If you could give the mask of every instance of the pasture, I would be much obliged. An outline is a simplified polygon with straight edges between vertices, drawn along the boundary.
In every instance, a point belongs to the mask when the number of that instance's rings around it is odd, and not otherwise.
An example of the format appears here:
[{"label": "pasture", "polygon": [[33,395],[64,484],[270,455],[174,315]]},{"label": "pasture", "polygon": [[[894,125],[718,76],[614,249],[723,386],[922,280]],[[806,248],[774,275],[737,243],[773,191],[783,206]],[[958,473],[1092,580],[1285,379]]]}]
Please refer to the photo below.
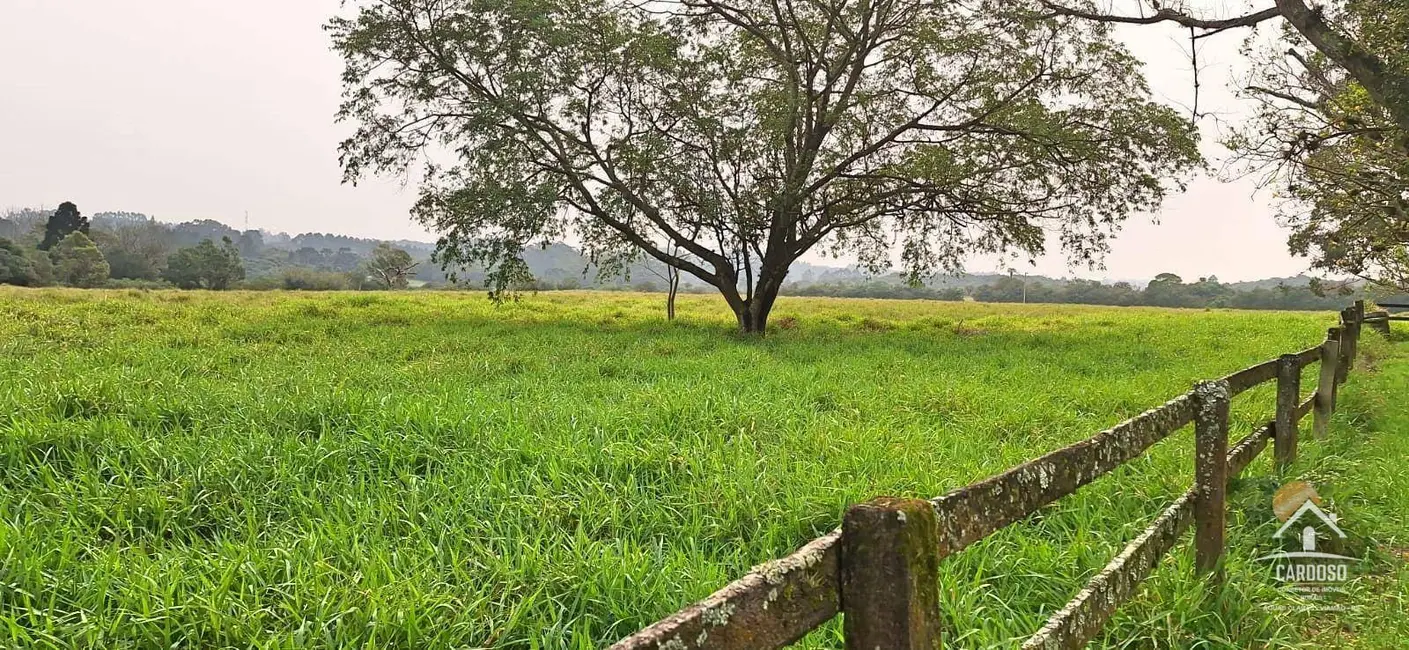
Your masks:
[{"label": "pasture", "polygon": [[[634,631],[838,524],[845,506],[880,494],[933,497],[1092,434],[1207,380],[1322,340],[1334,314],[783,298],[766,339],[735,335],[732,316],[715,297],[681,296],[679,321],[666,323],[659,295],[554,292],[495,307],[477,293],[323,294],[3,290],[0,299],[0,646],[61,648],[168,647],[350,648],[599,647]],[[1005,647],[1031,633],[1192,480],[1190,433],[1183,431],[1134,464],[945,561],[941,589],[949,642],[956,647]],[[1300,643],[1307,620],[1266,611],[1280,597],[1266,571],[1233,546],[1225,592],[1212,597],[1192,575],[1189,553],[1178,549],[1106,629],[1109,647],[1276,646]],[[1265,454],[1230,495],[1230,539],[1254,547],[1267,529],[1267,500],[1277,484]],[[1234,401],[1234,440],[1272,416],[1271,389],[1263,386]],[[804,640],[802,648],[840,647],[835,621]]]}]

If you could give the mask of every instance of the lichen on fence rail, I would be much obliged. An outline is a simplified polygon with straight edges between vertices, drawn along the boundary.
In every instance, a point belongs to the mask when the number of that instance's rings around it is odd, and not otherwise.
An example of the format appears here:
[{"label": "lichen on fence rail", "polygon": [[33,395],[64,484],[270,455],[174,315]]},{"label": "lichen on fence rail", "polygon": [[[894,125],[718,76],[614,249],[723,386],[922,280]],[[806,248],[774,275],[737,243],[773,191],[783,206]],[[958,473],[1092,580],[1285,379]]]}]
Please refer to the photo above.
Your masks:
[{"label": "lichen on fence rail", "polygon": [[1265,448],[1274,435],[1275,423],[1270,422],[1255,430],[1228,450],[1228,465],[1227,474],[1230,481],[1249,465]]},{"label": "lichen on fence rail", "polygon": [[839,541],[842,533],[839,529],[812,541],[791,555],[759,566],[745,576],[695,604],[634,634],[611,646],[611,650],[772,649],[784,647],[803,637],[806,633],[830,619],[839,611]]},{"label": "lichen on fence rail", "polygon": [[[1041,630],[1023,644],[1023,650],[1049,650],[1082,648],[1098,633],[1118,606],[1131,596],[1158,563],[1159,559],[1171,550],[1192,522],[1195,488],[1190,488],[1155,520],[1142,534],[1128,544],[1073,600],[1051,617]],[[1227,455],[1227,476],[1230,481],[1249,465],[1266,447],[1273,434],[1274,423],[1268,423],[1249,434],[1230,449]]]},{"label": "lichen on fence rail", "polygon": [[1058,450],[978,483],[954,491],[933,500],[938,516],[941,557],[954,553],[1042,507],[1071,493],[1141,454],[1151,446],[1193,420],[1194,408],[1189,395],[1185,394],[1088,439]]},{"label": "lichen on fence rail", "polygon": [[1125,547],[1074,599],[1048,620],[1044,627],[1022,645],[1023,650],[1061,650],[1082,648],[1099,632],[1116,608],[1134,592],[1167,552],[1173,547],[1192,521],[1194,489],[1190,489],[1167,509],[1139,536]]}]

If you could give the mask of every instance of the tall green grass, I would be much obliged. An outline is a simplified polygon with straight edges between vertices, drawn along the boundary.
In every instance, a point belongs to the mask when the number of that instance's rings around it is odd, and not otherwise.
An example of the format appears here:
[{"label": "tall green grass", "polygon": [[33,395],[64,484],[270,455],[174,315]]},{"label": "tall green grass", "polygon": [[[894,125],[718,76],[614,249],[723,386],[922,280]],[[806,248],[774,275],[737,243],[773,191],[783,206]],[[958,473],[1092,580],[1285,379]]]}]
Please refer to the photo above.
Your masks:
[{"label": "tall green grass", "polygon": [[[1320,342],[1334,315],[783,298],[766,339],[737,336],[723,303],[708,297],[682,296],[679,322],[665,322],[659,296],[591,293],[543,294],[498,307],[472,295],[123,292],[0,289],[0,645],[49,648],[322,648],[595,647],[622,637],[836,526],[846,505],[882,494],[931,497],[1087,436],[1186,391],[1193,383]],[[942,585],[948,642],[956,647],[1006,647],[1029,634],[1190,483],[1193,450],[1187,430],[1113,475],[945,562]],[[1304,620],[1270,614],[1259,605],[1279,596],[1263,568],[1234,557],[1226,591],[1210,596],[1178,549],[1109,627],[1108,647],[1273,647],[1298,642]],[[1262,387],[1234,400],[1234,437],[1271,418],[1273,394]],[[840,647],[836,622],[806,638],[802,647]],[[1247,480],[1275,483],[1264,457]],[[1255,516],[1250,507],[1232,514],[1235,529]]]}]

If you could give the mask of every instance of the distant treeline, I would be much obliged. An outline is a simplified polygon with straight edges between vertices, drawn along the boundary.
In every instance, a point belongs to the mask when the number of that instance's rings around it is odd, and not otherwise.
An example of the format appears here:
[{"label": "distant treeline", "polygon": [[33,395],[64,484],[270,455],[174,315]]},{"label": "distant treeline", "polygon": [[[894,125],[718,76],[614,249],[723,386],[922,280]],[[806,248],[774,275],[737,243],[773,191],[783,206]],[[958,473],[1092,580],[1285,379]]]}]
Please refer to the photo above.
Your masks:
[{"label": "distant treeline", "polygon": [[[256,230],[239,230],[214,220],[195,220],[173,224],[160,222],[137,212],[105,212],[83,217],[72,204],[65,204],[58,210],[13,210],[0,217],[0,241],[4,241],[4,268],[0,268],[0,284],[132,287],[199,286],[204,288],[291,289],[325,290],[378,288],[378,252],[388,247],[405,252],[414,268],[406,279],[408,284],[445,283],[445,277],[436,265],[427,263],[434,246],[415,242],[390,242],[319,233],[292,235]],[[82,235],[65,246],[61,241],[75,234]],[[223,274],[211,287],[211,273]],[[79,274],[71,269],[82,260]]]},{"label": "distant treeline", "polygon": [[[484,273],[473,269],[459,273],[453,283],[431,259],[434,244],[411,241],[392,242],[321,233],[291,235],[259,230],[240,230],[210,219],[165,224],[141,213],[107,212],[83,218],[70,203],[57,210],[15,210],[0,216],[0,284],[130,287],[181,287],[308,290],[356,290],[394,287],[482,289]],[[1142,288],[1124,281],[1109,284],[1091,280],[1060,280],[1041,276],[975,275],[938,279],[927,286],[910,286],[895,275],[872,277],[854,270],[798,263],[782,293],[786,295],[996,302],[1063,303],[1095,305],[1304,310],[1338,310],[1355,291],[1324,291],[1307,277],[1226,284],[1211,276],[1190,283],[1173,274],[1161,274]],[[665,274],[648,262],[630,266],[625,277],[599,277],[596,268],[574,248],[561,243],[525,250],[525,259],[536,280],[517,288],[523,291],[593,289],[663,291]],[[691,293],[715,291],[688,278],[680,290]],[[65,243],[61,240],[74,231],[84,236]]]},{"label": "distant treeline", "polygon": [[1061,280],[1002,277],[981,285],[968,287],[913,287],[903,284],[876,282],[854,283],[822,283],[791,285],[784,290],[785,294],[804,296],[854,297],[956,301],[970,299],[982,302],[1086,304],[1090,305],[1293,310],[1335,310],[1341,308],[1359,292],[1341,289],[1329,291],[1310,283],[1249,287],[1225,284],[1212,277],[1188,283],[1175,274],[1161,274],[1142,289],[1124,281],[1108,284],[1092,280]]}]

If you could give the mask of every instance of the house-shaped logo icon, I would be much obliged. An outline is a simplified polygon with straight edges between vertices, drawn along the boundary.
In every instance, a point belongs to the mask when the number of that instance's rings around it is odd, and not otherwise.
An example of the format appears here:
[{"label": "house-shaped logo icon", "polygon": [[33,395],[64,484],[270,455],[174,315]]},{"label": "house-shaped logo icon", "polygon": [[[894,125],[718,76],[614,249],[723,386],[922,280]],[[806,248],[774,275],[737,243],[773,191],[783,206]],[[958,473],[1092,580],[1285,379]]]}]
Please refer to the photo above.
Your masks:
[{"label": "house-shaped logo icon", "polygon": [[1342,559],[1353,560],[1354,558],[1318,552],[1318,532],[1316,524],[1318,519],[1327,534],[1343,539],[1348,537],[1338,525],[1338,516],[1324,512],[1312,499],[1307,499],[1274,534],[1275,539],[1284,539],[1290,534],[1300,534],[1302,551],[1291,553],[1275,554],[1269,557],[1291,558],[1295,557],[1306,558]]},{"label": "house-shaped logo icon", "polygon": [[1340,590],[1331,585],[1347,582],[1349,566],[1356,558],[1323,551],[1320,546],[1323,541],[1348,538],[1341,527],[1339,518],[1321,507],[1322,500],[1311,485],[1299,481],[1285,486],[1274,496],[1273,511],[1283,523],[1273,536],[1279,543],[1299,539],[1301,549],[1274,553],[1259,559],[1275,563],[1275,573],[1278,579],[1291,584],[1293,590],[1305,593],[1308,597]]}]

